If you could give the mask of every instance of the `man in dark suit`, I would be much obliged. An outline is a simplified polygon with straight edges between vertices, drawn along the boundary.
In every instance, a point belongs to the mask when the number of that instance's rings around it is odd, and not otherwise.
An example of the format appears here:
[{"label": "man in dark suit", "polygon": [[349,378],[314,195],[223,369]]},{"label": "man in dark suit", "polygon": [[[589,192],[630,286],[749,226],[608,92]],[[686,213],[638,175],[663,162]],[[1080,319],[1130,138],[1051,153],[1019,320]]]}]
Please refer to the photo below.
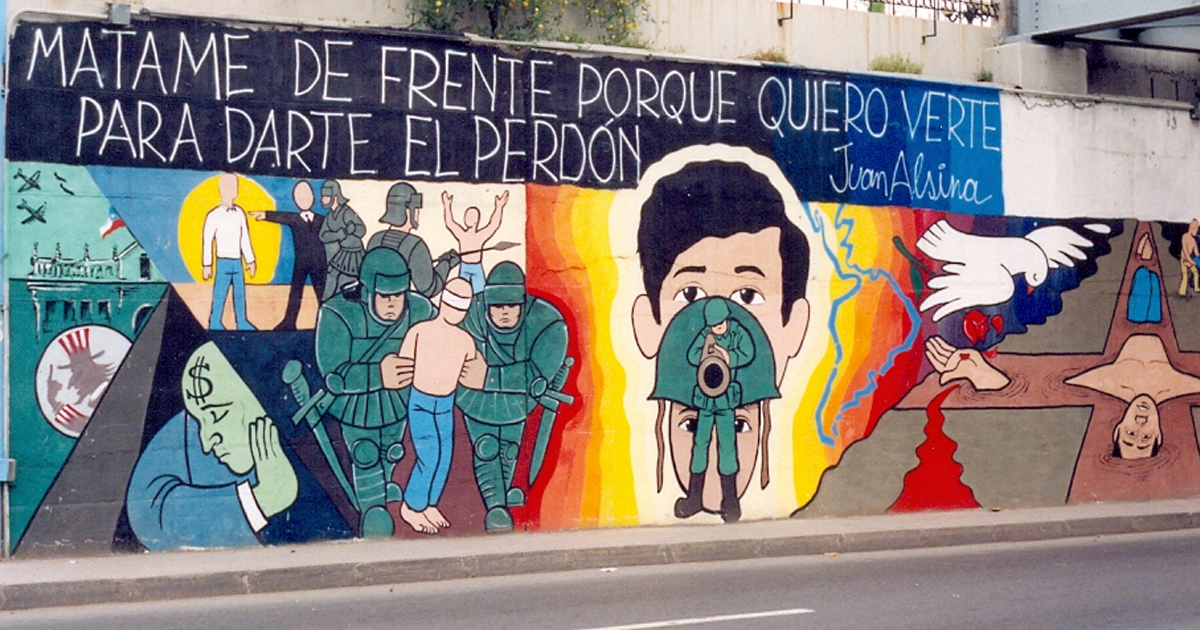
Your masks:
[{"label": "man in dark suit", "polygon": [[327,263],[324,246],[318,238],[324,217],[313,212],[314,192],[308,181],[300,180],[293,189],[293,199],[300,212],[250,212],[255,219],[283,224],[291,228],[295,256],[287,308],[283,319],[275,330],[296,330],[296,323],[302,299],[302,294],[306,279],[310,279],[318,300],[324,293]]}]

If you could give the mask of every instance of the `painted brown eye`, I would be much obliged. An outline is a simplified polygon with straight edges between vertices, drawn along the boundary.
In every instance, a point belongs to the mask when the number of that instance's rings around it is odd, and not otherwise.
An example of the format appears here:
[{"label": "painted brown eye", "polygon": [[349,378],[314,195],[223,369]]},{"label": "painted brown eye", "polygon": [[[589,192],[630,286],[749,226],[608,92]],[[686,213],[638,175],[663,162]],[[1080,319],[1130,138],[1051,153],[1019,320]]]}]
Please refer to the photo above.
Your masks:
[{"label": "painted brown eye", "polygon": [[744,288],[736,291],[730,296],[731,300],[744,306],[762,304],[765,300],[762,294],[754,288]]},{"label": "painted brown eye", "polygon": [[751,427],[749,422],[741,418],[737,418],[735,421],[735,431],[738,433],[747,433],[751,431]]},{"label": "painted brown eye", "polygon": [[679,423],[679,427],[686,432],[691,433],[695,433],[697,429],[697,418],[693,417],[684,420]]},{"label": "painted brown eye", "polygon": [[689,304],[708,296],[700,287],[693,285],[689,285],[679,290],[675,295],[673,299],[677,302],[683,302]]}]

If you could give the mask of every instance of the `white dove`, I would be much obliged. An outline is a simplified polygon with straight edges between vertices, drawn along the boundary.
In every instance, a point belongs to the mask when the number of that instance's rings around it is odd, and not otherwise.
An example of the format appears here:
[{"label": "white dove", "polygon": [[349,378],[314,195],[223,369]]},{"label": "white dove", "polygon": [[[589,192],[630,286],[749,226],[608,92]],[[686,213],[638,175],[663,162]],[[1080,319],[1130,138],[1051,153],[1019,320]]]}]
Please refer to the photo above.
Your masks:
[{"label": "white dove", "polygon": [[[932,317],[935,322],[954,312],[977,306],[1001,304],[1011,299],[1015,291],[1014,275],[1023,274],[1030,290],[1044,283],[1050,270],[1061,266],[1074,267],[1074,260],[1084,260],[1087,256],[1080,248],[1091,247],[1093,243],[1071,229],[1063,226],[1052,226],[1035,229],[1024,237],[990,237],[967,234],[956,229],[943,219],[928,229],[917,242],[917,248],[926,255],[943,263],[942,270],[944,274],[931,279],[927,286],[936,290],[919,305],[922,312],[939,306]],[[1087,229],[1099,233],[1109,233],[1108,225],[1088,224]]]}]

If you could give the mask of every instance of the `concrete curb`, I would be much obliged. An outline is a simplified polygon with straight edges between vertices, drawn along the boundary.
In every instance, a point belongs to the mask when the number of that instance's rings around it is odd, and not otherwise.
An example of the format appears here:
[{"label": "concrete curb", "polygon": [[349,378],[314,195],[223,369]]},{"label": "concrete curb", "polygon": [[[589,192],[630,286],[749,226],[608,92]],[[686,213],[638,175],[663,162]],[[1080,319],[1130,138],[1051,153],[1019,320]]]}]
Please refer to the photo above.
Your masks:
[{"label": "concrete curb", "polygon": [[[669,527],[514,535],[484,539],[498,544],[479,544],[468,539],[444,539],[423,547],[424,540],[312,545],[264,550],[225,550],[66,560],[14,561],[0,564],[0,611],[107,603],[121,603],[407,583],[573,570],[940,547],[1005,542],[1024,542],[1076,537],[1200,529],[1200,501],[1139,504],[1142,510],[1075,507],[1011,511],[1002,516],[985,512],[946,512],[896,516],[764,522],[733,526]],[[483,547],[501,550],[483,553]]]}]

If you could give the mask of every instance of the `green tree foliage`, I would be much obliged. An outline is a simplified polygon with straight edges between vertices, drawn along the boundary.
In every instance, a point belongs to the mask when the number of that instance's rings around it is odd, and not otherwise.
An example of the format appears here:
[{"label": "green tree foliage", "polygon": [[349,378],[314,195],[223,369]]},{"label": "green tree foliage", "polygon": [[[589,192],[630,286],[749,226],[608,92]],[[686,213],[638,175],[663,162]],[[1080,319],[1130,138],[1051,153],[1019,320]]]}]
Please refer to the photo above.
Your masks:
[{"label": "green tree foliage", "polygon": [[[638,37],[637,22],[646,15],[646,0],[415,0],[412,5],[416,24],[437,30],[473,32],[499,39],[528,40],[556,40],[580,43],[588,42],[618,46],[645,47],[645,43]],[[590,32],[588,36],[564,29],[564,23],[580,24]]]}]

